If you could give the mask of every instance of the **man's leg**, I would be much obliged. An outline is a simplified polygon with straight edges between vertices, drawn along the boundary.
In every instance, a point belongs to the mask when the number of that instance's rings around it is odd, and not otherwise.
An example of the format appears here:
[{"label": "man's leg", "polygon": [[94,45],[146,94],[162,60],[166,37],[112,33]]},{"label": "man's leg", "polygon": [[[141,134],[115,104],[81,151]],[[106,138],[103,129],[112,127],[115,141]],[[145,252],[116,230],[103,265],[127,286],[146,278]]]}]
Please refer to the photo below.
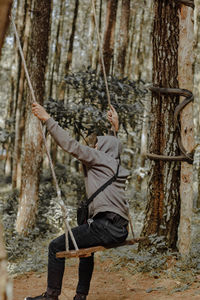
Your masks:
[{"label": "man's leg", "polygon": [[[49,245],[48,265],[47,288],[47,292],[49,295],[56,296],[60,295],[61,291],[63,277],[65,265],[65,258],[56,258],[56,253],[58,252],[65,251],[65,233],[57,238],[52,241]],[[85,225],[78,226],[72,229],[73,234],[77,244],[79,248],[85,248],[100,245],[103,241],[98,231],[92,228],[96,226],[90,226],[87,224],[83,224]],[[92,255],[92,257],[85,258],[80,260],[79,273],[79,285],[80,289],[83,294],[88,294],[89,287],[93,269],[94,260]],[[75,248],[70,237],[69,238],[69,249],[71,250]]]},{"label": "man's leg", "polygon": [[[73,228],[72,231],[77,244],[79,248],[84,248],[96,246],[101,245],[107,245],[118,242],[122,242],[126,238],[128,233],[124,226],[115,226],[118,224],[113,224],[106,218],[95,219],[90,226],[86,224]],[[60,295],[61,292],[62,280],[64,272],[65,262],[65,258],[56,258],[56,253],[61,251],[65,251],[65,235],[62,235],[51,242],[49,248],[48,275],[48,286],[47,291],[49,295]],[[94,263],[94,256],[88,258],[84,258],[80,260],[79,273],[79,282],[77,288],[77,293],[87,295],[89,290],[90,282],[92,275]],[[74,247],[71,239],[69,236],[69,250],[74,249]]]},{"label": "man's leg", "polygon": [[[87,247],[91,247],[97,245],[108,245],[123,242],[126,238],[128,234],[127,230],[127,226],[128,222],[126,220],[125,225],[120,223],[122,217],[114,218],[116,219],[111,221],[106,218],[99,218],[94,220],[91,224],[89,228],[90,234],[88,235],[89,239],[87,239],[88,246]],[[94,253],[92,256],[84,258],[80,258],[79,265],[79,279],[76,291],[78,295],[73,299],[87,299],[83,296],[88,294],[94,266]],[[81,245],[81,248],[85,247],[84,245]],[[87,236],[84,237],[87,238]]]},{"label": "man's leg", "polygon": [[93,254],[89,257],[84,258],[80,258],[79,263],[79,279],[76,291],[78,295],[79,294],[87,295],[89,291],[90,285],[91,280],[94,267],[94,253],[91,253]]},{"label": "man's leg", "polygon": [[63,275],[64,274],[65,262],[65,258],[56,258],[56,253],[61,251],[65,251],[65,233],[57,238],[50,242],[49,246],[48,261],[48,265],[47,286],[47,292],[49,295],[56,296],[60,295],[61,291]]}]

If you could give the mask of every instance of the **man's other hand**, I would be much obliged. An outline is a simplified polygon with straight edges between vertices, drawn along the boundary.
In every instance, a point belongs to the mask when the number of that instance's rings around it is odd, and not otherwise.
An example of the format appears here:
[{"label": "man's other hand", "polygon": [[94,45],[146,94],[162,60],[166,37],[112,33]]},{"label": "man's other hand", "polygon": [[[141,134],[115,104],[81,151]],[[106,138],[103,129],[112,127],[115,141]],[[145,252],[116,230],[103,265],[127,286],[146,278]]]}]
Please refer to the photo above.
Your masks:
[{"label": "man's other hand", "polygon": [[42,105],[41,107],[41,105],[37,103],[33,103],[32,106],[32,111],[35,116],[40,120],[43,121],[47,121],[50,117],[50,116],[43,107]]},{"label": "man's other hand", "polygon": [[110,109],[107,114],[107,117],[110,122],[112,125],[112,129],[116,131],[117,132],[119,128],[119,124],[118,115],[116,111],[112,105],[111,105]]}]

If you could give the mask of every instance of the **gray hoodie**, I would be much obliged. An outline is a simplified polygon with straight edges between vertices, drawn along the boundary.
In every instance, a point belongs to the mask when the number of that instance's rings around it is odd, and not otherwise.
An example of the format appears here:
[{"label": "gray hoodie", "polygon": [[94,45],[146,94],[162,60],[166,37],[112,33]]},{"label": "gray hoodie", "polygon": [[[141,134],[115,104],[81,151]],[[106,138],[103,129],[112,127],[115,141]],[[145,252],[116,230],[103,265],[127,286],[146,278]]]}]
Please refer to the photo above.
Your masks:
[{"label": "gray hoodie", "polygon": [[[119,158],[122,148],[119,139],[113,136],[97,136],[97,150],[81,144],[71,137],[68,132],[60,127],[57,122],[51,118],[46,121],[47,129],[60,147],[65,151],[71,154],[82,162],[84,166],[84,175],[86,191],[88,198],[100,187],[112,177],[116,173],[119,162]],[[89,206],[89,218],[93,217],[99,213],[107,211],[116,213],[128,220],[129,207],[125,193],[125,183],[128,176],[129,172],[120,165],[117,180],[110,185],[106,187],[103,191],[98,194]]]}]

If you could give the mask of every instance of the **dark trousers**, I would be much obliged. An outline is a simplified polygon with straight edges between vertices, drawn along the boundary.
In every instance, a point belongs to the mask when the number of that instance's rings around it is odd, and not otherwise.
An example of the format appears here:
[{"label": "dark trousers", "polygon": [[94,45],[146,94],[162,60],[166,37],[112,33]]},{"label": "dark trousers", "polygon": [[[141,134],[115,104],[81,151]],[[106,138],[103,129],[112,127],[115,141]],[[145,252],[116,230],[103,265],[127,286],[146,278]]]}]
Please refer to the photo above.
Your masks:
[{"label": "dark trousers", "polygon": [[[127,237],[128,233],[127,228],[128,222],[117,214],[109,213],[103,213],[98,215],[90,225],[86,224],[73,228],[72,231],[76,241],[78,248],[86,248],[101,245],[108,245],[116,243],[120,243],[124,241]],[[49,295],[55,296],[60,295],[61,291],[63,277],[65,265],[65,258],[56,258],[56,253],[61,251],[65,251],[65,236],[64,234],[53,240],[49,245],[48,266],[47,291]],[[80,258],[79,263],[79,279],[76,291],[78,293],[87,295],[89,291],[90,283],[93,271],[94,263],[94,253],[92,256],[84,258]],[[75,249],[74,248],[72,241],[69,236],[69,250]]]}]

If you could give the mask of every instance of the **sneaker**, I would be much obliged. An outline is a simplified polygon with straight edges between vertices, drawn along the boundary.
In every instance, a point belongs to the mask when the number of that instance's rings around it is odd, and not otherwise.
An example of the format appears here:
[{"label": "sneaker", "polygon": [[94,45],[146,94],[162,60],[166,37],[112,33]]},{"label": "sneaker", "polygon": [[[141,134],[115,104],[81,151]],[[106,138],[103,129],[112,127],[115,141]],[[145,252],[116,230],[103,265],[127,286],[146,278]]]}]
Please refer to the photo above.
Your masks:
[{"label": "sneaker", "polygon": [[47,292],[44,293],[38,296],[34,297],[27,297],[23,300],[58,300],[58,297],[56,296],[51,296],[47,294]]},{"label": "sneaker", "polygon": [[76,296],[72,299],[75,300],[86,300],[86,295],[82,294],[76,294]]}]

